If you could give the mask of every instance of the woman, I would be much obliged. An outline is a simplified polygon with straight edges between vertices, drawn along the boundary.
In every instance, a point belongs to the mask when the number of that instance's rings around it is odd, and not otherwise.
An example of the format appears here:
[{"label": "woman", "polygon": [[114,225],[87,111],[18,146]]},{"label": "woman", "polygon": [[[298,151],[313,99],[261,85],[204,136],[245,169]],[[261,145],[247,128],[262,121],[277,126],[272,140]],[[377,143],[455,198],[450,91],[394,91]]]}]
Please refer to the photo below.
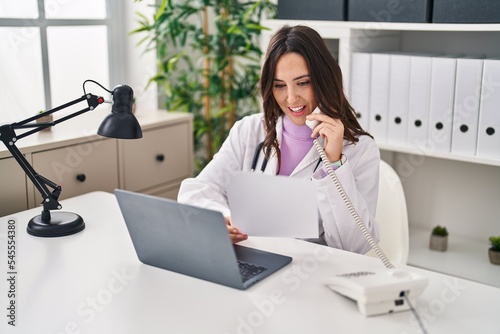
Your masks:
[{"label": "woman", "polygon": [[[260,91],[263,101],[263,113],[247,116],[235,124],[218,153],[197,177],[183,180],[177,201],[223,212],[228,224],[228,231],[233,242],[247,239],[247,235],[231,225],[230,212],[227,201],[226,189],[229,175],[241,171],[260,170],[268,174],[310,179],[318,188],[318,200],[320,238],[311,241],[354,252],[365,253],[370,248],[344,203],[321,161],[313,142],[314,138],[319,137],[327,157],[361,219],[376,241],[379,239],[379,229],[374,217],[377,201],[379,164],[380,160],[379,150],[371,136],[361,128],[355,117],[355,113],[344,95],[341,70],[318,33],[307,26],[285,26],[274,34],[268,47],[260,79]],[[313,130],[305,124],[306,120],[320,122]],[[311,114],[317,106],[323,114]],[[260,153],[255,164],[254,153]]]}]

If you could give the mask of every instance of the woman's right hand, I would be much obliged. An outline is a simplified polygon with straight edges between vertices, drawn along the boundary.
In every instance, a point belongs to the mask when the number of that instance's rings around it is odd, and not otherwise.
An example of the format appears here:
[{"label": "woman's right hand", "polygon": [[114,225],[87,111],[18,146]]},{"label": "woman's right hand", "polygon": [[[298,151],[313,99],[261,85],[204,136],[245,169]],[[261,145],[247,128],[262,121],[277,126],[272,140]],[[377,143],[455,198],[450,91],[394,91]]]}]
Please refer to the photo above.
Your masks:
[{"label": "woman's right hand", "polygon": [[225,218],[226,224],[230,238],[233,243],[235,243],[248,239],[248,235],[239,231],[238,229],[232,226],[231,222],[231,218],[227,216],[228,217],[223,217]]}]

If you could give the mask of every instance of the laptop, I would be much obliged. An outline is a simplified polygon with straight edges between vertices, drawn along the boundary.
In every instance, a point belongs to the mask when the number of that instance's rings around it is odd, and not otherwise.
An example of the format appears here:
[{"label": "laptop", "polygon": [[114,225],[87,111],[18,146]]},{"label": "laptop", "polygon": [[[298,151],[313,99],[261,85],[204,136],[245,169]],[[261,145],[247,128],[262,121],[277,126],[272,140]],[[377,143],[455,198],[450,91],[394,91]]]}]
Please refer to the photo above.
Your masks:
[{"label": "laptop", "polygon": [[114,192],[138,257],[142,263],[230,287],[243,290],[249,287],[274,273],[292,261],[291,257],[233,244],[230,239],[222,213],[215,211],[184,204],[171,200],[149,195],[117,189]]}]

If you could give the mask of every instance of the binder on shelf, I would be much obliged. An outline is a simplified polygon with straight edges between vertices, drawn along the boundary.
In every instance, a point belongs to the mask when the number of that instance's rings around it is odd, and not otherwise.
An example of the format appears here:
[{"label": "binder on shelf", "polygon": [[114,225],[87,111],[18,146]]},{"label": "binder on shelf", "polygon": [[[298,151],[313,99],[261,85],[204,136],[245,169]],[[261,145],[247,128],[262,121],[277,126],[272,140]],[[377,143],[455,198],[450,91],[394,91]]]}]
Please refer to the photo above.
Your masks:
[{"label": "binder on shelf", "polygon": [[478,137],[477,148],[477,156],[485,158],[489,158],[500,159],[500,59],[485,59],[483,65],[483,72],[481,86],[481,101],[479,115]]},{"label": "binder on shelf", "polygon": [[451,147],[452,125],[455,88],[456,68],[457,59],[453,56],[440,56],[438,57],[432,57],[430,90],[429,119],[429,126],[426,146],[431,151],[438,153],[451,153]]},{"label": "binder on shelf", "polygon": [[455,86],[455,95],[453,113],[452,138],[451,152],[455,154],[472,156],[476,154],[477,135],[478,129],[479,110],[481,90],[481,84],[483,64],[483,59],[471,58],[457,58],[457,64]]},{"label": "binder on shelf", "polygon": [[343,0],[312,0],[308,1],[298,0],[278,0],[277,5],[278,9],[277,14],[277,19],[292,20],[321,20],[344,21],[346,20],[347,13],[347,3]]},{"label": "binder on shelf", "polygon": [[388,105],[389,109],[388,114],[388,127],[387,142],[394,145],[401,146],[406,146],[408,122],[408,102],[409,92],[410,70],[410,55],[406,54],[396,54],[390,54],[389,90]]},{"label": "binder on shelf", "polygon": [[351,78],[350,97],[350,101],[356,113],[358,121],[364,130],[368,130],[369,126],[369,116],[370,94],[370,73],[371,53],[356,53],[358,52],[352,54],[351,63]]},{"label": "binder on shelf", "polygon": [[420,55],[411,55],[410,60],[409,97],[408,110],[408,129],[407,146],[410,147],[428,150],[427,143],[428,138],[429,120],[430,91],[431,79],[432,57]]},{"label": "binder on shelf", "polygon": [[432,1],[428,0],[421,0],[417,1],[413,0],[400,0],[396,1],[382,0],[349,0],[347,3],[347,21],[389,22],[412,22],[425,23],[431,21],[431,17]]},{"label": "binder on shelf", "polygon": [[500,22],[500,3],[496,0],[477,0],[473,1],[469,0],[434,0],[432,6],[432,22],[437,23],[496,23]]},{"label": "binder on shelf", "polygon": [[370,115],[369,124],[369,131],[378,142],[387,142],[388,107],[389,82],[390,72],[390,55],[382,53],[371,53],[371,60],[370,83],[370,102],[369,111]]}]

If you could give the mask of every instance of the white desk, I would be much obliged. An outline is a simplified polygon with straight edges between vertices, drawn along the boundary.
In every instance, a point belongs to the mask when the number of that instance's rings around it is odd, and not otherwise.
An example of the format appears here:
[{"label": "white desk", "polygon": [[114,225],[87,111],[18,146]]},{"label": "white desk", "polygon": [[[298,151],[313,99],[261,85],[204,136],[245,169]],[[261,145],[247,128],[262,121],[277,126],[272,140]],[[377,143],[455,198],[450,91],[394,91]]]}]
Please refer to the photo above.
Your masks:
[{"label": "white desk", "polygon": [[[2,278],[0,282],[1,333],[57,334],[62,333],[211,333],[224,334],[243,333],[420,333],[412,314],[405,312],[367,318],[360,314],[355,303],[331,291],[320,283],[325,276],[346,272],[382,268],[382,264],[377,259],[333,249],[293,239],[265,238],[251,238],[243,244],[292,256],[294,260],[291,264],[244,292],[145,265],[138,261],[114,196],[104,192],[95,192],[62,201],[63,210],[80,213],[86,221],[86,230],[75,235],[54,239],[33,237],[26,233],[27,220],[39,213],[39,208],[0,218]],[[490,286],[416,268],[411,269],[428,275],[430,283],[416,305],[429,333],[499,333],[500,289]],[[7,325],[6,308],[8,304],[7,289],[6,248],[8,217],[17,220],[17,245],[16,327]]]}]

